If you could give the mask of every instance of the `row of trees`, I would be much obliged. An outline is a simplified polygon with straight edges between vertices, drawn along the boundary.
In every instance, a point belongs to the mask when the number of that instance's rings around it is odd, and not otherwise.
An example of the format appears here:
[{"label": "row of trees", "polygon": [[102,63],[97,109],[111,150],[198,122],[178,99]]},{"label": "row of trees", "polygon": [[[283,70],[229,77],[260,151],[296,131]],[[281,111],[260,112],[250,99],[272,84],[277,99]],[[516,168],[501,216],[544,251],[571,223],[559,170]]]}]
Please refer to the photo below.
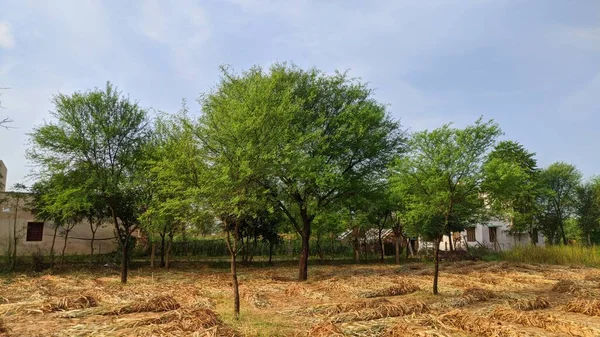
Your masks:
[{"label": "row of trees", "polygon": [[299,259],[298,280],[308,279],[309,245],[324,236],[350,230],[354,233],[355,253],[360,255],[359,233],[369,225],[378,229],[380,246],[382,230],[392,228],[396,241],[396,261],[399,262],[400,244],[409,236],[419,236],[435,243],[436,268],[433,290],[437,294],[439,243],[443,235],[457,232],[491,217],[503,218],[511,222],[511,230],[530,233],[533,239],[537,231],[543,231],[551,244],[561,239],[566,243],[565,222],[577,215],[578,222],[591,243],[596,236],[598,224],[597,184],[580,185],[581,176],[574,167],[560,162],[540,171],[533,156],[518,143],[498,140],[502,133],[497,123],[479,120],[473,125],[461,129],[446,125],[438,129],[408,134],[391,118],[384,105],[376,101],[367,85],[342,73],[328,75],[314,69],[306,70],[284,64],[275,64],[267,72],[257,66],[241,74],[222,67],[220,80],[215,89],[199,98],[203,114],[197,119],[190,116],[185,105],[177,115],[161,114],[151,121],[148,112],[107,84],[106,88],[54,97],[53,121],[32,130],[29,157],[37,165],[40,179],[35,186],[38,216],[62,225],[87,219],[91,227],[109,219],[113,223],[122,251],[121,281],[126,283],[128,254],[133,232],[138,228],[150,236],[172,239],[174,233],[183,233],[191,227],[212,228],[217,224],[223,231],[230,254],[235,311],[239,312],[236,265],[239,252],[248,258],[248,246],[260,239],[275,245],[283,232],[295,232],[302,240],[302,251]]}]

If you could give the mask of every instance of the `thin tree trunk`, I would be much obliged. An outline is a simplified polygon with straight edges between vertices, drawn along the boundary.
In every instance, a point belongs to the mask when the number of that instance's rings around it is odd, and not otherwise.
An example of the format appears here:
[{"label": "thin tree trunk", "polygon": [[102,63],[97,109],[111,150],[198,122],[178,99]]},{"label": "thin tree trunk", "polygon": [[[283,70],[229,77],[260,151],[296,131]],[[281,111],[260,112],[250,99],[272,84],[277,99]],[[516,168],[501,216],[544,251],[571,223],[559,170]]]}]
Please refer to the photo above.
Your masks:
[{"label": "thin tree trunk", "polygon": [[587,242],[588,246],[589,246],[593,245],[591,243],[591,236],[589,232],[587,234]]},{"label": "thin tree trunk", "polygon": [[227,239],[226,241],[228,249],[230,253],[231,261],[231,268],[232,284],[234,299],[234,317],[237,321],[239,319],[240,309],[240,302],[238,281],[237,274],[237,265],[236,261],[238,240],[239,238],[239,222],[240,221],[236,220],[234,231],[234,239],[232,244],[230,237],[230,232],[229,228],[225,222],[225,224],[227,235]]},{"label": "thin tree trunk", "polygon": [[121,279],[121,283],[125,284],[126,282],[127,284],[128,270],[128,252],[129,240],[129,236],[130,235],[126,234],[127,235],[122,246],[122,258]]},{"label": "thin tree trunk", "polygon": [[321,246],[321,233],[319,232],[317,232],[316,237],[316,249],[320,260],[323,261],[324,259],[324,257]]},{"label": "thin tree trunk", "polygon": [[128,253],[129,237],[131,234],[129,230],[129,226],[123,226],[125,227],[122,231],[120,227],[119,228],[118,220],[115,209],[115,205],[111,205],[110,207],[116,232],[117,232],[120,241],[122,245],[122,255],[121,278],[121,283],[125,284],[127,282],[128,270]]},{"label": "thin tree trunk", "polygon": [[400,249],[401,237],[396,235],[395,238],[395,262],[396,264],[400,264]]},{"label": "thin tree trunk", "polygon": [[94,245],[95,235],[97,230],[97,226],[94,230],[93,221],[92,219],[89,220],[90,224],[90,229],[92,233],[92,236],[90,246],[90,266],[92,266],[94,262]]},{"label": "thin tree trunk", "polygon": [[159,234],[161,238],[161,260],[160,265],[161,267],[165,267],[165,253],[166,248],[165,244],[166,228],[165,228],[161,234]]},{"label": "thin tree trunk", "polygon": [[168,269],[169,269],[170,265],[170,260],[171,252],[173,241],[173,232],[169,233],[169,240],[167,248],[166,257],[166,261],[165,268]]},{"label": "thin tree trunk", "polygon": [[454,251],[453,239],[452,232],[449,232],[448,236],[449,240],[449,245],[450,251]]},{"label": "thin tree trunk", "polygon": [[301,208],[300,211],[303,223],[302,238],[302,248],[301,255],[299,263],[299,281],[306,281],[308,277],[308,269],[309,247],[311,231],[311,219],[309,219],[307,212],[305,208]]},{"label": "thin tree trunk", "polygon": [[70,230],[70,229],[67,224],[67,228],[65,230],[65,235],[64,242],[62,250],[61,257],[60,267],[62,268],[64,264],[64,261],[66,249],[68,241],[68,237]]},{"label": "thin tree trunk", "polygon": [[559,223],[562,239],[564,245],[567,245],[568,243],[565,232],[564,227],[564,225],[562,221]]},{"label": "thin tree trunk", "polygon": [[55,224],[52,243],[50,251],[51,259],[51,267],[54,267],[55,257],[55,252],[54,250],[57,233],[59,225]]},{"label": "thin tree trunk", "polygon": [[383,229],[379,228],[378,236],[380,249],[381,250],[380,255],[380,262],[384,263],[384,244],[382,238],[382,230]]},{"label": "thin tree trunk", "polygon": [[439,244],[441,240],[441,238],[436,238],[434,250],[435,252],[435,263],[434,272],[433,289],[433,293],[434,295],[438,295],[438,287],[439,267]]},{"label": "thin tree trunk", "polygon": [[410,253],[410,256],[413,257],[414,257],[414,252],[411,239],[409,238],[407,238],[407,254]]},{"label": "thin tree trunk", "polygon": [[353,229],[354,235],[353,241],[354,255],[355,263],[359,263],[360,261],[360,243],[359,238],[360,230],[359,228],[355,228]]},{"label": "thin tree trunk", "polygon": [[152,242],[151,247],[151,268],[154,268],[155,266],[155,258],[156,244],[153,240]]}]

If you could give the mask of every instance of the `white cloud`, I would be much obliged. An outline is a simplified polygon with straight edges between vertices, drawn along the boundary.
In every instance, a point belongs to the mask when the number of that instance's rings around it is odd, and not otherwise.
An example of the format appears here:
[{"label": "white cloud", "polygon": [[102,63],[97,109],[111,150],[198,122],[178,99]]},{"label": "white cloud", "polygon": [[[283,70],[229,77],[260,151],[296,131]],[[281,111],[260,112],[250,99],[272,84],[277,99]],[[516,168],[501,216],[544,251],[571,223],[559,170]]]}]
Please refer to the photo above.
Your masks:
[{"label": "white cloud", "polygon": [[15,41],[12,32],[12,28],[10,24],[6,22],[0,22],[0,48],[2,48],[9,49],[14,47],[15,43]]}]

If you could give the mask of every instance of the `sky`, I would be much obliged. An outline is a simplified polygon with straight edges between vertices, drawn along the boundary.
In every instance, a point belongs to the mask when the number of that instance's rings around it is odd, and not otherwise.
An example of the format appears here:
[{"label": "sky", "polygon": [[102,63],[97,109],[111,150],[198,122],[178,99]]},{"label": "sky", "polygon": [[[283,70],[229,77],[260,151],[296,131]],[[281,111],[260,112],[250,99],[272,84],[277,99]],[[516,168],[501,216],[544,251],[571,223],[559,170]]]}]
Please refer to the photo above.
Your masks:
[{"label": "sky", "polygon": [[503,138],[517,141],[536,154],[541,168],[559,160],[575,164],[587,178],[600,172],[600,0],[559,1],[481,0],[380,1],[318,0],[281,1],[277,0],[150,0],[146,1],[90,0],[0,0],[0,87],[10,88],[2,91],[0,117],[8,116],[14,120],[11,130],[0,129],[0,158],[9,167],[7,187],[17,183],[31,184],[31,167],[26,158],[29,131],[50,119],[52,95],[103,87],[108,80],[142,106],[153,111],[177,112],[185,98],[191,110],[199,113],[201,107],[194,101],[219,83],[219,65],[229,65],[238,72],[257,64],[266,68],[274,62],[292,62],[304,68],[315,67],[329,73],[340,69],[369,83],[375,90],[376,99],[389,105],[389,112],[411,131],[432,129],[451,122],[460,127],[473,123],[479,116],[497,121],[505,133]]}]

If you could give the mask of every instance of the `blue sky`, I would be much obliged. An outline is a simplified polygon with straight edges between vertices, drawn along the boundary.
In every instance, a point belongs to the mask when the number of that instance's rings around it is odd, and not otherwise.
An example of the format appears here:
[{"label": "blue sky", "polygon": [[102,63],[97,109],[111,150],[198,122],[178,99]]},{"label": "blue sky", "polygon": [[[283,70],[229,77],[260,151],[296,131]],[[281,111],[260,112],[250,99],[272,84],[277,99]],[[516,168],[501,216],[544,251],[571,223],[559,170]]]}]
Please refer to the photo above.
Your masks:
[{"label": "blue sky", "polygon": [[379,100],[389,104],[389,111],[412,131],[435,128],[449,121],[463,127],[481,115],[499,122],[507,138],[517,140],[536,153],[541,167],[560,160],[573,163],[587,176],[600,174],[600,157],[598,153],[600,117],[600,0],[560,1],[481,0],[381,1],[280,1],[276,0],[138,1],[0,0],[0,87],[11,87],[3,91],[1,116],[7,115],[14,120],[15,129],[0,132],[0,157],[9,168],[8,185],[27,181],[26,176],[30,169],[25,158],[28,131],[49,117],[51,95],[102,86],[108,79],[144,107],[175,113],[184,97],[193,110],[200,110],[194,99],[218,83],[218,65],[228,64],[238,71],[256,64],[266,66],[277,61],[291,61],[303,67],[316,67],[325,71],[350,70],[350,74],[371,83]]}]

